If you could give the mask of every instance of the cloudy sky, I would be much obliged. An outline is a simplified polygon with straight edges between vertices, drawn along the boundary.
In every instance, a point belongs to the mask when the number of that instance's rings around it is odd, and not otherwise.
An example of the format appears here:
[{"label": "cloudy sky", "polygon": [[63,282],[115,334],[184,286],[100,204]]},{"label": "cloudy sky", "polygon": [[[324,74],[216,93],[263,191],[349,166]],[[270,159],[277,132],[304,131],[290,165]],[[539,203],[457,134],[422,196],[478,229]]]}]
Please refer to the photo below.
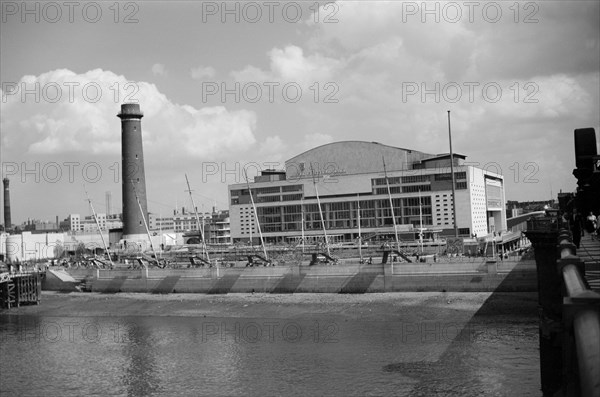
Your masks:
[{"label": "cloudy sky", "polygon": [[98,212],[105,212],[105,192],[112,191],[113,211],[120,211],[120,121],[116,116],[122,102],[139,102],[146,116],[142,119],[149,210],[166,215],[176,206],[190,206],[183,174],[188,173],[198,207],[227,208],[227,184],[244,181],[242,168],[250,163],[250,176],[257,167],[281,167],[284,161],[310,148],[333,141],[365,140],[432,153],[448,152],[447,110],[451,110],[454,151],[468,156],[466,160],[505,175],[507,200],[542,200],[575,189],[573,129],[600,126],[599,1],[489,2],[420,2],[341,1],[333,3],[297,2],[174,2],[170,1],[55,3],[2,1],[0,78],[2,84],[1,121],[1,158],[3,175],[11,179],[12,223],[19,224],[29,218],[45,219],[64,218],[70,213],[90,214],[84,191],[84,183]]}]

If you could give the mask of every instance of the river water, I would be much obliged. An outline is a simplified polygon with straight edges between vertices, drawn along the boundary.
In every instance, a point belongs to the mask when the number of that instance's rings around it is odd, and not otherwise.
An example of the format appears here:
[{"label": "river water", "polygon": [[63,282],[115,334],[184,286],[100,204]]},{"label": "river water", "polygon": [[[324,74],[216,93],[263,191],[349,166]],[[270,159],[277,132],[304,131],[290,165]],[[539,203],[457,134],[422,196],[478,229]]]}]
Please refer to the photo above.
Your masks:
[{"label": "river water", "polygon": [[333,396],[540,396],[537,324],[536,317],[476,316],[467,321],[448,322],[420,321],[420,317],[376,321],[344,318],[335,314],[288,318],[240,318],[143,316],[103,317],[53,317],[42,315],[12,315],[0,314],[0,395],[5,396],[159,396],[276,396]]}]

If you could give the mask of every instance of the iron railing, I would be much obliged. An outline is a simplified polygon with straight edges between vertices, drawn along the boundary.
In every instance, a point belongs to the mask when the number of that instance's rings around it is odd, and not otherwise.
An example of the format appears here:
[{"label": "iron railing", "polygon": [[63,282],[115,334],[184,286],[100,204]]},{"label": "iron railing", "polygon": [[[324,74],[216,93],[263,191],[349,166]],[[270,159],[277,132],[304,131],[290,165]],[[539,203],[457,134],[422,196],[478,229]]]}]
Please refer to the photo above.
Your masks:
[{"label": "iron railing", "polygon": [[[560,258],[558,262],[558,269],[562,275],[564,291],[563,304],[563,323],[565,335],[564,344],[564,352],[565,362],[568,362],[570,357],[576,356],[577,367],[579,378],[579,390],[582,396],[600,397],[600,295],[590,289],[584,277],[585,271],[585,265],[581,258],[576,255],[576,248],[572,241],[571,233],[565,229],[561,229],[558,237]],[[574,352],[570,351],[574,347]]]}]

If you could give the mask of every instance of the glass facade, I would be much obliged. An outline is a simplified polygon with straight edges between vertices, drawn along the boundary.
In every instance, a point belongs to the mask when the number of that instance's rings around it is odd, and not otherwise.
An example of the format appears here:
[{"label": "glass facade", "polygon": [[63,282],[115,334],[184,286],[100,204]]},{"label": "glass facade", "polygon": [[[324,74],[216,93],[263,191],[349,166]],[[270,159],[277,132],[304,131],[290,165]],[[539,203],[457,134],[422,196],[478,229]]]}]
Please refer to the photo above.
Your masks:
[{"label": "glass facade", "polygon": [[[253,187],[249,190],[241,184],[230,190],[231,205],[243,205],[246,210],[251,209],[250,190],[253,197],[261,230],[269,238],[276,238],[280,235],[300,236],[302,229],[310,236],[322,233],[323,225],[329,233],[348,239],[357,231],[359,219],[361,228],[366,232],[377,230],[387,233],[393,232],[394,223],[398,226],[398,230],[406,231],[421,227],[431,230],[452,228],[451,172],[444,171],[435,173],[385,177],[380,174],[365,175],[361,189],[360,197],[353,193],[349,193],[346,185],[343,189],[324,189],[325,195],[319,186],[323,221],[317,201],[309,181],[303,181],[304,184],[294,184],[290,181],[274,183],[269,186]],[[457,171],[455,175],[455,186],[457,190],[470,189],[466,171]],[[244,213],[240,212],[240,233],[246,237],[250,229],[257,231]],[[463,227],[459,230],[459,235],[470,235],[471,229]],[[393,212],[390,206],[388,192],[392,194]],[[487,186],[494,194],[496,189]]]},{"label": "glass facade", "polygon": [[[388,227],[394,225],[389,199],[373,199],[367,200],[320,203],[323,214],[323,221],[327,230],[356,228],[358,223],[358,208],[360,204],[360,224],[362,228]],[[322,229],[321,218],[318,205],[314,202],[300,205],[274,206],[263,206],[257,207],[258,216],[263,232],[302,231],[302,221],[304,217],[304,227],[306,231]],[[431,197],[425,196],[420,199],[422,205],[419,205],[419,197],[401,198],[392,198],[397,226],[410,224],[419,228],[421,217],[424,226],[432,226],[432,212]]]},{"label": "glass facade", "polygon": [[[303,190],[303,185],[286,185],[282,186],[276,186],[257,188],[252,188],[252,197],[255,203],[263,203],[300,200],[303,196],[302,192]],[[231,190],[231,205],[245,204],[251,202],[250,197],[249,189],[237,189],[235,190]]]}]

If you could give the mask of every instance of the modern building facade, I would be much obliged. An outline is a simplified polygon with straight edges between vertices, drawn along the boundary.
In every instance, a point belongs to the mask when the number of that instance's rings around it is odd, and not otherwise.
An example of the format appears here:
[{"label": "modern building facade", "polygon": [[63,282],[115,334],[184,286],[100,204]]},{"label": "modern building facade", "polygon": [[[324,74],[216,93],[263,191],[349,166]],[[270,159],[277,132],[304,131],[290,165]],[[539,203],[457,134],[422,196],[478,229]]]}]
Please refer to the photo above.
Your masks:
[{"label": "modern building facade", "polygon": [[[327,233],[329,242],[351,241],[358,236],[359,220],[363,239],[377,235],[389,238],[398,233],[403,240],[415,239],[417,229],[424,229],[425,237],[454,236],[452,185],[449,154],[438,155],[389,146],[374,142],[348,141],[328,144],[311,149],[287,161],[284,170],[265,170],[250,183],[229,185],[230,220],[232,242],[259,241],[258,226],[267,242],[297,242],[303,234],[307,241],[318,239]],[[466,164],[464,155],[454,154],[454,165],[456,196],[456,217],[459,236],[468,237],[506,230],[504,182],[502,175]],[[259,225],[256,221],[249,189],[255,202]]]}]

